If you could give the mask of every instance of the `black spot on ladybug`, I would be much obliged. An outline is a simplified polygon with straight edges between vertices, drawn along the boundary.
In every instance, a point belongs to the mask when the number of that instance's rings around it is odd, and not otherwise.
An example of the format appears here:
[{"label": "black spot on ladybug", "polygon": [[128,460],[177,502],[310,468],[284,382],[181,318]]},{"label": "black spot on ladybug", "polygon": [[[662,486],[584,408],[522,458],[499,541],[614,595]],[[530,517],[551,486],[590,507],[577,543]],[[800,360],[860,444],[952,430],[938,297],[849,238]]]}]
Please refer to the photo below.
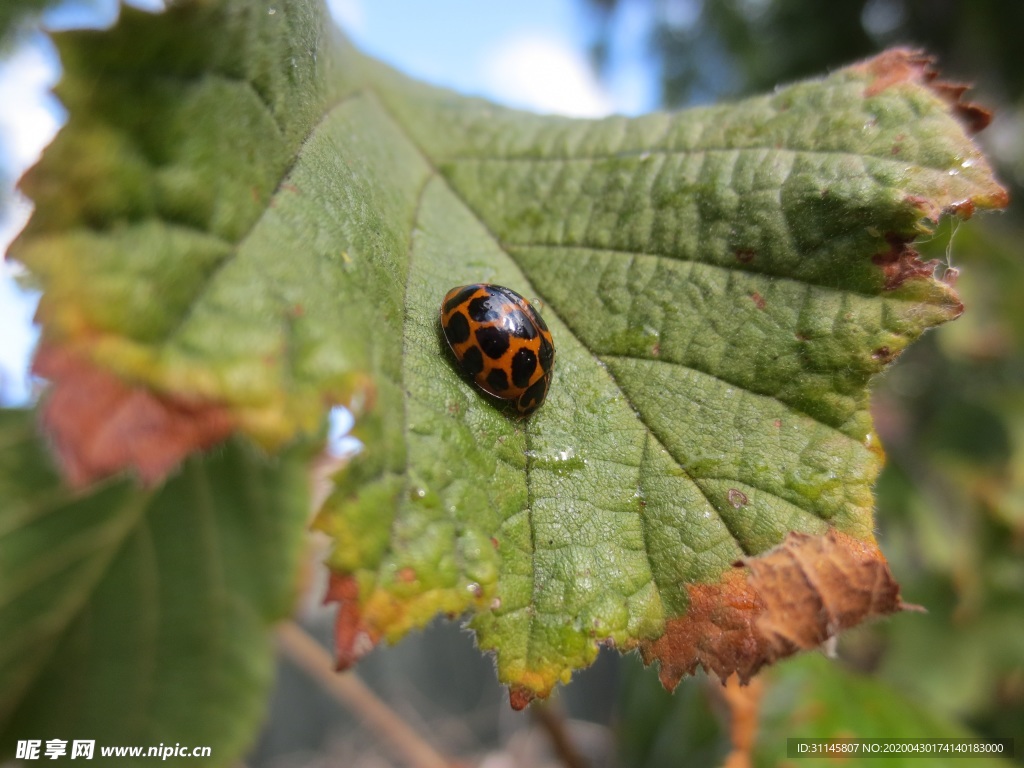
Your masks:
[{"label": "black spot on ladybug", "polygon": [[513,356],[511,366],[513,383],[518,387],[524,387],[528,386],[537,366],[537,358],[533,351],[525,347],[521,347]]},{"label": "black spot on ladybug", "polygon": [[460,312],[456,312],[451,316],[445,329],[446,338],[453,344],[461,344],[469,339],[471,330],[468,320],[464,314]]},{"label": "black spot on ladybug", "polygon": [[512,335],[518,338],[530,340],[536,338],[539,332],[537,327],[526,314],[520,311],[513,311],[506,316],[506,323],[512,327]]},{"label": "black spot on ladybug", "polygon": [[443,308],[443,313],[450,313],[457,308],[472,296],[476,291],[476,286],[467,286],[461,290],[445,302]]},{"label": "black spot on ladybug", "polygon": [[497,392],[502,392],[508,388],[508,378],[504,370],[498,369],[492,369],[487,377],[487,381],[491,388]]},{"label": "black spot on ladybug", "polygon": [[507,334],[501,327],[491,326],[485,326],[476,329],[476,339],[485,354],[492,359],[496,360],[502,357],[509,348],[510,342]]},{"label": "black spot on ladybug", "polygon": [[546,372],[550,370],[552,366],[554,355],[554,349],[552,344],[545,339],[543,339],[540,346],[539,359],[542,370]]},{"label": "black spot on ladybug", "polygon": [[548,381],[546,378],[540,378],[523,393],[518,403],[519,410],[524,413],[530,413],[538,407],[543,400],[546,393]]},{"label": "black spot on ladybug", "polygon": [[483,357],[479,348],[475,346],[470,346],[463,354],[461,360],[462,366],[465,373],[471,376],[475,376],[483,370],[484,364]]},{"label": "black spot on ladybug", "polygon": [[469,316],[474,322],[481,323],[491,322],[498,319],[499,315],[497,310],[498,304],[491,296],[478,296],[470,301],[468,306]]}]

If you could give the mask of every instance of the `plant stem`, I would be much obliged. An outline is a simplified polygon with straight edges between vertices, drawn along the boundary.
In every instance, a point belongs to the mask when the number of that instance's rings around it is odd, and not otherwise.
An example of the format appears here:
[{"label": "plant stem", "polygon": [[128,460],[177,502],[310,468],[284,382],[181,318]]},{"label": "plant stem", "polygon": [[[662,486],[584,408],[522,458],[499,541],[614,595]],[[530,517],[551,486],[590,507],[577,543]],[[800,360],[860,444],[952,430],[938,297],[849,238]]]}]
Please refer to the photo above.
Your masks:
[{"label": "plant stem", "polygon": [[536,702],[531,706],[531,713],[540,726],[548,733],[554,752],[566,768],[587,768],[587,762],[573,744],[565,726],[565,719],[559,712],[553,711],[550,705],[546,703]]},{"label": "plant stem", "polygon": [[316,640],[294,622],[284,622],[276,628],[278,646],[285,656],[308,675],[339,702],[361,719],[395,755],[414,768],[451,768],[452,764],[441,755],[353,673],[335,671],[332,657]]}]

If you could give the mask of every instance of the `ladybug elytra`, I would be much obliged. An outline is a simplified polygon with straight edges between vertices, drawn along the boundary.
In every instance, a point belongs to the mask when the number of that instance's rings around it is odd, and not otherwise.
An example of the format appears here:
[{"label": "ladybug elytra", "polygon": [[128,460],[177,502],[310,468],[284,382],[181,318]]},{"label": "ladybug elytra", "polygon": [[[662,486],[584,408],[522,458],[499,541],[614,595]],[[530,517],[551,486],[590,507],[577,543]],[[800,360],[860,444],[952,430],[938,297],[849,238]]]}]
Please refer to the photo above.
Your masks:
[{"label": "ladybug elytra", "polygon": [[543,402],[550,382],[554,357],[554,348],[551,334],[543,320],[526,299],[516,292],[501,286],[489,284],[474,284],[453,288],[445,295],[441,308],[441,326],[446,339],[463,371],[484,391],[496,397],[514,402],[520,414],[529,415]]}]

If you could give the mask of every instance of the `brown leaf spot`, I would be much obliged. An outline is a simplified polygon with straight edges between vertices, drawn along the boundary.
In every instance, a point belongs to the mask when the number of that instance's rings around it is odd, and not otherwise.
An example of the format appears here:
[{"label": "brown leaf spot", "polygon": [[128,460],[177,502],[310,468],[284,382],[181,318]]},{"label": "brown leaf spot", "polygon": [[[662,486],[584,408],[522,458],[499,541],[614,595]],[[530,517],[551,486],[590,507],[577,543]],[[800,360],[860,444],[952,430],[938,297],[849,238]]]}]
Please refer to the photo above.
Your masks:
[{"label": "brown leaf spot", "polygon": [[765,310],[766,306],[766,301],[760,293],[755,291],[749,296],[759,310]]},{"label": "brown leaf spot", "polygon": [[971,218],[977,209],[974,202],[970,198],[952,203],[948,208],[948,212],[964,220]]},{"label": "brown leaf spot", "polygon": [[73,487],[83,487],[97,480],[133,469],[145,484],[160,483],[187,455],[222,441],[234,431],[235,424],[231,414],[221,405],[169,397],[140,386],[131,386],[107,370],[65,348],[43,344],[36,355],[32,371],[51,381],[40,408],[41,424],[50,437],[64,475]]},{"label": "brown leaf spot", "polygon": [[691,674],[700,666],[724,680],[736,672],[741,683],[747,683],[760,668],[802,650],[809,649],[868,618],[903,610],[898,588],[881,553],[873,542],[864,542],[832,529],[820,537],[792,532],[781,545],[761,555],[743,559],[717,583],[688,585],[690,604],[686,614],[668,621],[663,636],[640,645],[645,662],[660,661],[659,677],[666,688],[672,690],[684,675]]},{"label": "brown leaf spot", "polygon": [[773,423],[773,426],[777,428],[781,428],[783,423],[781,419],[775,419]]},{"label": "brown leaf spot", "polygon": [[907,194],[903,201],[920,211],[922,216],[932,220],[937,220],[938,211],[936,206],[932,201],[925,197],[918,195]]},{"label": "brown leaf spot", "polygon": [[338,602],[338,611],[335,622],[335,642],[336,664],[339,671],[348,669],[371,650],[380,641],[380,634],[375,630],[363,622],[359,602],[359,588],[354,576],[350,575],[343,576],[331,571],[324,603]]},{"label": "brown leaf spot", "polygon": [[398,580],[407,583],[411,583],[417,580],[416,570],[407,566],[400,569],[397,573]]},{"label": "brown leaf spot", "polygon": [[872,353],[871,358],[884,364],[892,362],[895,359],[896,355],[888,346],[881,346]]},{"label": "brown leaf spot", "polygon": [[737,489],[729,489],[727,493],[727,499],[732,506],[737,509],[744,507],[749,503],[748,497],[742,492]]},{"label": "brown leaf spot", "polygon": [[746,264],[753,261],[757,254],[756,250],[752,248],[739,248],[734,251],[735,256],[739,262]]},{"label": "brown leaf spot", "polygon": [[872,262],[882,268],[885,282],[885,290],[893,290],[899,287],[909,279],[931,278],[938,262],[934,260],[926,262],[922,261],[919,254],[909,243],[906,239],[894,234],[890,234],[885,237],[890,245],[890,250],[876,254],[872,258]]}]

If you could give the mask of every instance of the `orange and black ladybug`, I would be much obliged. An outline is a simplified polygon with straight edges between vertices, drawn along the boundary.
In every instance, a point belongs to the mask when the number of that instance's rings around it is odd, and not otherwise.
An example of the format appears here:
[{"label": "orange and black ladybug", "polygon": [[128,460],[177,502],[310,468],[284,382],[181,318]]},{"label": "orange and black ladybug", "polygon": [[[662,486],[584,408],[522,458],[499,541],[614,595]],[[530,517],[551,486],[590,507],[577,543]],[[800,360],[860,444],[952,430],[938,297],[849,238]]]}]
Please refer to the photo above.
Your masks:
[{"label": "orange and black ladybug", "polygon": [[451,289],[444,298],[441,308],[441,326],[446,339],[462,369],[484,391],[501,399],[514,401],[519,414],[529,415],[544,401],[551,378],[554,355],[552,336],[544,321],[525,298],[508,288],[491,284],[474,284]]}]

